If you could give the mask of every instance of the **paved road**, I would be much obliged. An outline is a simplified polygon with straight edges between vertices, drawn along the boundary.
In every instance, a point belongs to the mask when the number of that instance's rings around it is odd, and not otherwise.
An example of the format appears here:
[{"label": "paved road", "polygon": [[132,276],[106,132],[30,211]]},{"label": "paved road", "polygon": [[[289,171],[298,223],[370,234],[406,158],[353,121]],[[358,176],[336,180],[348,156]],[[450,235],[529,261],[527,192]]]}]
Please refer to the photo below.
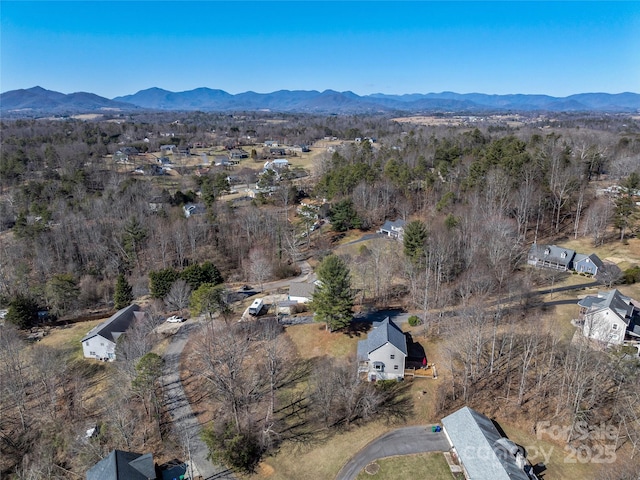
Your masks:
[{"label": "paved road", "polygon": [[355,479],[365,466],[377,459],[392,456],[429,452],[444,452],[449,450],[449,445],[443,432],[435,433],[431,432],[431,425],[400,428],[387,433],[377,438],[355,455],[338,473],[336,480],[350,480]]},{"label": "paved road", "polygon": [[164,356],[164,362],[163,380],[165,399],[165,406],[170,413],[177,437],[181,440],[183,444],[188,442],[190,447],[192,464],[194,468],[194,477],[200,475],[205,479],[236,479],[226,467],[212,464],[207,458],[208,449],[200,437],[201,427],[195,416],[187,399],[179,375],[179,368],[180,356],[191,332],[199,327],[193,320],[189,320],[174,334]]}]

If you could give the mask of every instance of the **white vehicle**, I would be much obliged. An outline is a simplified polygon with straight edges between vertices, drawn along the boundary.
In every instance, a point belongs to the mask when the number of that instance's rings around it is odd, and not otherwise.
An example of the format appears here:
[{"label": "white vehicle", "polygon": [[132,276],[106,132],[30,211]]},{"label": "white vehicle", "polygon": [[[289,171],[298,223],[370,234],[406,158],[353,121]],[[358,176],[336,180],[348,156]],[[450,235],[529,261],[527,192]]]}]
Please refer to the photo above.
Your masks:
[{"label": "white vehicle", "polygon": [[180,316],[175,315],[168,317],[166,321],[169,323],[181,323],[185,321],[186,321],[186,319]]},{"label": "white vehicle", "polygon": [[261,311],[264,304],[262,297],[261,298],[255,299],[251,305],[248,310],[249,314],[255,316],[259,315],[260,311]]}]

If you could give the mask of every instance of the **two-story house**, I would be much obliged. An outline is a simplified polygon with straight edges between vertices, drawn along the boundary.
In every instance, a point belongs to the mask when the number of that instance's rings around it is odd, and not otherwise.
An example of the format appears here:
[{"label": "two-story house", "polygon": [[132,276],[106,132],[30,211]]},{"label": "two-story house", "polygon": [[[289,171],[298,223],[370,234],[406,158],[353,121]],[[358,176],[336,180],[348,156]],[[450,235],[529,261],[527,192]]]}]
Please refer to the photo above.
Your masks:
[{"label": "two-story house", "polygon": [[404,379],[405,360],[408,352],[406,338],[401,329],[387,317],[370,331],[367,338],[358,342],[357,353],[359,364],[359,372],[367,373],[368,381]]},{"label": "two-story house", "polygon": [[581,323],[583,335],[588,338],[600,341],[608,345],[618,345],[623,343],[626,334],[636,337],[640,336],[640,323],[638,323],[640,310],[635,301],[621,294],[616,288],[610,291],[600,292],[596,295],[587,296],[578,302],[580,308],[579,319]]}]

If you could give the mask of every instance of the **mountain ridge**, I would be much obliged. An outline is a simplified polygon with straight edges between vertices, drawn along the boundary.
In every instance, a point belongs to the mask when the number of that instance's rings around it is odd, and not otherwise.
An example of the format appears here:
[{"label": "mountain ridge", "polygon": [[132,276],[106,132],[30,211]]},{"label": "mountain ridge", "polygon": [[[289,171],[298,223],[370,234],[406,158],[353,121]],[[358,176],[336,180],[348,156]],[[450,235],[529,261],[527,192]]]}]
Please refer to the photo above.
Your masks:
[{"label": "mountain ridge", "polygon": [[133,94],[108,99],[89,92],[78,92],[66,94],[49,90],[38,86],[27,89],[13,90],[0,94],[0,111],[7,113],[29,112],[54,114],[96,112],[109,110],[122,111],[149,110],[166,111],[257,111],[262,110],[297,113],[340,114],[373,113],[421,113],[430,111],[439,112],[477,113],[493,111],[608,112],[632,113],[640,111],[640,94],[629,92],[613,94],[599,92],[574,94],[564,97],[557,97],[541,94],[508,94],[504,95],[475,93],[462,94],[449,91],[423,94],[417,93],[396,95],[379,93],[361,96],[349,91],[341,92],[329,89],[320,92],[315,90],[280,90],[269,93],[246,92],[231,94],[223,90],[202,87],[180,92],[174,92],[157,87],[141,90]]}]

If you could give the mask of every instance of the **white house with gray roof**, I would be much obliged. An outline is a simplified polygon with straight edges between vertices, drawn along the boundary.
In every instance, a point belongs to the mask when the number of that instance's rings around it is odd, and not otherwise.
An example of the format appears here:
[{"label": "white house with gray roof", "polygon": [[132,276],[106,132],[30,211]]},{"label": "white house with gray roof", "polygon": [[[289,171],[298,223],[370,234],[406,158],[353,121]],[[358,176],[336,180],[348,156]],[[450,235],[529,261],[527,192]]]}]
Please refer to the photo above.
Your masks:
[{"label": "white house with gray roof", "polygon": [[144,313],[137,304],[132,304],[117,312],[104,322],[95,327],[86,334],[82,341],[83,354],[85,358],[91,358],[112,361],[116,359],[115,349],[118,338],[129,328],[134,319],[143,317]]},{"label": "white house with gray roof", "polygon": [[584,336],[604,343],[608,345],[619,345],[623,343],[626,335],[640,340],[640,320],[639,316],[640,310],[635,301],[621,293],[616,289],[600,292],[596,295],[589,295],[577,302],[580,308],[579,318]]},{"label": "white house with gray roof", "polygon": [[307,303],[311,301],[315,290],[316,285],[314,283],[298,282],[291,282],[289,287],[289,291],[288,300],[292,302],[301,303]]},{"label": "white house with gray roof", "polygon": [[531,465],[525,456],[524,449],[507,438],[502,436],[494,424],[489,418],[466,406],[442,419],[443,430],[453,453],[457,458],[467,480],[538,480]]},{"label": "white house with gray roof", "polygon": [[394,221],[387,220],[380,229],[377,233],[380,233],[386,235],[391,238],[398,239],[396,240],[402,241],[404,236],[404,228],[406,223],[403,219],[398,219]]},{"label": "white house with gray roof", "polygon": [[358,342],[357,353],[359,364],[359,372],[366,373],[369,381],[386,380],[399,380],[404,378],[405,360],[408,352],[406,338],[401,329],[387,317],[370,331],[367,338]]}]

